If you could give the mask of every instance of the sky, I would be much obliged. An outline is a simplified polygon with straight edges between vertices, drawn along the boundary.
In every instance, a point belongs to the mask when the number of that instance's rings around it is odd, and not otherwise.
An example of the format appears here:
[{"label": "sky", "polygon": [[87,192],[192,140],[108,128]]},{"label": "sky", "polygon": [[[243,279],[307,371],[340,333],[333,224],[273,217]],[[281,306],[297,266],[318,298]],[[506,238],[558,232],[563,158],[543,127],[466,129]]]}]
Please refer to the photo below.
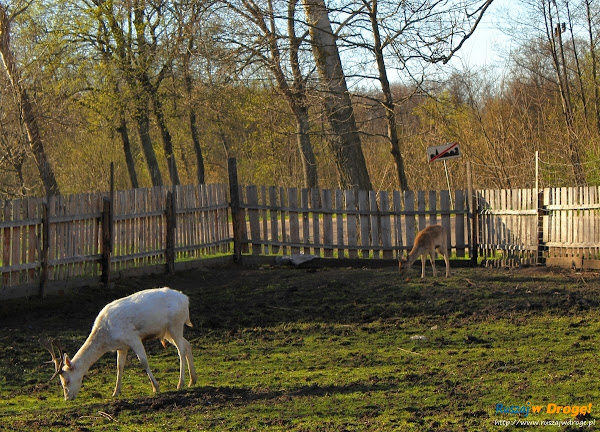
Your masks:
[{"label": "sky", "polygon": [[467,67],[501,67],[503,63],[501,53],[510,50],[511,38],[502,32],[499,27],[502,19],[509,7],[514,6],[514,0],[495,0],[487,11],[474,33],[465,43],[451,63],[459,69]]}]

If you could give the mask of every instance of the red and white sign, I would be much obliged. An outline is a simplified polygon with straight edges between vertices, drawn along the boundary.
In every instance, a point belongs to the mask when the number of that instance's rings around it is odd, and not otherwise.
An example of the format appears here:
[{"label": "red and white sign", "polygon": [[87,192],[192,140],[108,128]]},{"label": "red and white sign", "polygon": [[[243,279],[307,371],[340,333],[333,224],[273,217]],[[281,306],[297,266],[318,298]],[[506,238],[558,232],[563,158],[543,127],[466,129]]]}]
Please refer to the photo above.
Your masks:
[{"label": "red and white sign", "polygon": [[440,160],[444,160],[461,157],[461,155],[458,143],[449,143],[444,145],[438,146],[428,147],[427,151],[429,162]]}]

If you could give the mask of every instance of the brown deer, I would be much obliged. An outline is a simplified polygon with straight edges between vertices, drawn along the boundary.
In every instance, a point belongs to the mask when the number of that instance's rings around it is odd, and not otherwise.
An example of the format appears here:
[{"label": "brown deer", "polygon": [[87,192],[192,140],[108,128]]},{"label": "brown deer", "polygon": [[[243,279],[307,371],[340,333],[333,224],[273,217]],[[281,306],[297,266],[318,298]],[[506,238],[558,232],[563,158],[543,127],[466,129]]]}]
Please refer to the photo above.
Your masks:
[{"label": "brown deer", "polygon": [[443,255],[446,266],[446,277],[450,277],[450,271],[449,254],[447,244],[447,233],[443,226],[439,225],[434,225],[425,228],[418,233],[415,239],[414,245],[412,249],[409,253],[407,259],[399,259],[399,272],[404,275],[407,270],[411,267],[418,257],[420,257],[422,266],[421,278],[425,278],[426,255],[429,254],[430,260],[433,270],[433,276],[436,277],[435,254],[436,249]]}]

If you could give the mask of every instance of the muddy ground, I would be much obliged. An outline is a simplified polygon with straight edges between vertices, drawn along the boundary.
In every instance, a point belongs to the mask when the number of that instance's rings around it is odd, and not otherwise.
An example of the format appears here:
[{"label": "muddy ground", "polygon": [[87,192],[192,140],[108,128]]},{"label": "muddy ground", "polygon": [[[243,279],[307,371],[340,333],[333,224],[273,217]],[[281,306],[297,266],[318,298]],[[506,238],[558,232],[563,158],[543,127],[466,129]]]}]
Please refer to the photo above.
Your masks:
[{"label": "muddy ground", "polygon": [[[418,278],[419,268],[412,269],[411,277],[401,277],[394,267],[374,269],[364,268],[338,268],[304,269],[265,266],[260,268],[233,266],[219,269],[187,271],[170,276],[158,276],[117,280],[110,288],[88,287],[69,294],[51,296],[42,300],[37,298],[5,301],[0,306],[0,363],[4,365],[3,399],[12,395],[47,391],[50,368],[39,360],[47,354],[37,343],[37,338],[46,336],[61,338],[72,354],[87,335],[95,317],[105,304],[115,299],[143,289],[168,285],[190,296],[190,313],[194,328],[186,330],[186,336],[194,345],[194,340],[207,335],[216,338],[232,337],[243,329],[263,328],[291,322],[343,323],[351,324],[398,320],[419,316],[425,322],[442,318],[464,321],[472,321],[514,317],[525,319],[527,315],[552,310],[560,314],[569,314],[598,307],[600,300],[599,273],[582,273],[550,268],[508,269],[457,268],[450,279],[428,277],[424,281]],[[163,393],[151,398],[136,401],[135,411],[153,411],[165,407],[213,404],[223,400],[232,403],[244,403],[251,398],[262,397],[277,400],[278,394],[263,395],[236,389],[201,387],[192,391]],[[67,412],[27,426],[66,426],[72,413]],[[102,403],[102,410],[114,415],[133,408],[127,399],[112,400],[110,407]],[[148,349],[149,357],[160,345],[155,343]],[[314,387],[315,392],[327,391],[322,387]]]}]

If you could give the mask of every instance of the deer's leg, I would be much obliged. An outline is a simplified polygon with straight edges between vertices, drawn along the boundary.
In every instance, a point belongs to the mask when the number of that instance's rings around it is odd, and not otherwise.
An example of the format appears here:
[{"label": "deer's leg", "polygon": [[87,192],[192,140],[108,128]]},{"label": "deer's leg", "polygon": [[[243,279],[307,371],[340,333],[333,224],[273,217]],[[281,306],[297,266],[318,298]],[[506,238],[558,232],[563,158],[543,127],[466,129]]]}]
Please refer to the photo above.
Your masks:
[{"label": "deer's leg", "polygon": [[450,275],[450,269],[449,254],[447,250],[446,250],[444,254],[443,254],[446,266],[446,277],[449,277]]},{"label": "deer's leg", "polygon": [[159,385],[152,373],[149,366],[147,356],[143,344],[141,340],[136,341],[132,342],[131,347],[136,354],[142,366],[145,370],[151,382],[153,389],[155,393],[159,391]]},{"label": "deer's leg", "polygon": [[116,358],[117,366],[117,376],[115,389],[112,396],[117,397],[120,393],[123,374],[125,364],[127,355],[128,349],[118,349],[117,352],[117,360]]},{"label": "deer's leg", "polygon": [[426,254],[422,255],[421,256],[421,261],[422,267],[421,278],[424,278],[426,270],[425,271],[426,263]]},{"label": "deer's leg", "polygon": [[188,367],[190,378],[190,380],[188,386],[191,386],[190,387],[195,384],[197,379],[194,362],[193,357],[191,344],[185,339],[183,339],[183,343],[185,344],[186,348],[186,359]]},{"label": "deer's leg", "polygon": [[187,362],[188,369],[190,377],[189,386],[195,385],[196,379],[196,373],[193,358],[191,344],[183,337],[182,332],[170,330],[167,334],[169,342],[173,344],[177,348],[180,361],[180,375],[177,389],[181,389],[183,387],[185,379],[185,362]]},{"label": "deer's leg", "polygon": [[435,262],[435,251],[433,251],[429,253],[429,256],[431,264],[433,271],[433,276],[435,277],[437,276]]}]

